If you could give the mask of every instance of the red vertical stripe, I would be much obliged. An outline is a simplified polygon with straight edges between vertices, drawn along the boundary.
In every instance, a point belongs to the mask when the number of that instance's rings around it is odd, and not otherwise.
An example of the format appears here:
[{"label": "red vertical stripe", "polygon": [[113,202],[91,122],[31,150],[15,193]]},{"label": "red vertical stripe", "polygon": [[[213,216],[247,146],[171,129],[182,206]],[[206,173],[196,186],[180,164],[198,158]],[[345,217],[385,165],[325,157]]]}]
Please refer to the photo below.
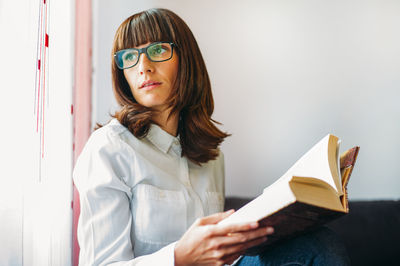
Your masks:
[{"label": "red vertical stripe", "polygon": [[[46,57],[47,51],[46,47],[48,47],[48,37],[47,30],[48,18],[47,20],[48,8],[46,4],[45,9],[45,13],[44,17],[43,30],[45,42],[45,47],[43,47],[43,75],[43,84],[42,95],[43,93],[42,102],[42,132],[41,136],[42,158],[44,158],[44,144],[45,140],[44,136],[45,120],[45,107],[46,91],[45,93],[47,81],[46,80]],[[47,2],[44,0],[44,4],[45,3]]]},{"label": "red vertical stripe", "polygon": [[37,106],[36,104],[37,110],[37,117],[36,132],[38,132],[39,124],[39,114],[40,98],[41,80],[41,66],[40,61],[42,57],[42,33],[43,35],[42,31],[43,27],[42,28],[43,22],[43,6],[41,3],[40,12],[40,17],[39,34],[38,38],[40,38],[39,47],[39,51],[38,68],[39,74],[38,72],[39,79],[38,83],[37,100]]}]

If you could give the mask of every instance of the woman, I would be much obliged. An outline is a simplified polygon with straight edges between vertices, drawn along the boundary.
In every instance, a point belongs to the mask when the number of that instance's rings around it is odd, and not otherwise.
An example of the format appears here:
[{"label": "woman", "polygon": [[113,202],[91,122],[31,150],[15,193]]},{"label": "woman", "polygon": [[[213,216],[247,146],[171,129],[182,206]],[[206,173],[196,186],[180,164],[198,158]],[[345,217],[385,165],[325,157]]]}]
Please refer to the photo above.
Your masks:
[{"label": "woman", "polygon": [[[234,211],[222,212],[224,200],[224,159],[218,145],[229,135],[218,129],[211,118],[213,111],[213,101],[210,82],[204,62],[195,39],[185,22],[174,13],[165,9],[150,9],[127,18],[117,30],[113,45],[112,75],[114,92],[121,109],[115,113],[111,121],[98,129],[91,135],[76,164],[74,171],[74,181],[80,195],[81,212],[78,227],[78,239],[80,246],[80,265],[216,265],[229,264],[237,261],[246,249],[264,242],[273,231],[272,227],[259,227],[258,223],[224,226],[216,224]],[[265,257],[270,263],[283,259],[286,255],[279,250],[255,257],[243,256],[237,264],[262,265]],[[314,259],[320,251],[316,250],[305,256],[309,260]],[[287,244],[281,250],[296,255]],[[274,257],[274,252],[283,254]],[[308,240],[299,240],[304,247],[303,242]]]}]

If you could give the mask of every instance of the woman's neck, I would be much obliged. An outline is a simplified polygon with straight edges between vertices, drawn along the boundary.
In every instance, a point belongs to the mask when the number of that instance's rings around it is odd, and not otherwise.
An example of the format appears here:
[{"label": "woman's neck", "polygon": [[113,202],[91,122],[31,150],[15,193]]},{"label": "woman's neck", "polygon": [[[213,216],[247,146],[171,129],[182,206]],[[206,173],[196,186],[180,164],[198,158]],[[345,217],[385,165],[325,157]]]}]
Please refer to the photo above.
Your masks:
[{"label": "woman's neck", "polygon": [[175,113],[168,119],[168,115],[170,114],[170,109],[167,110],[163,111],[162,111],[155,116],[153,118],[154,122],[156,122],[160,127],[171,135],[176,136],[177,136],[179,118],[179,114]]}]

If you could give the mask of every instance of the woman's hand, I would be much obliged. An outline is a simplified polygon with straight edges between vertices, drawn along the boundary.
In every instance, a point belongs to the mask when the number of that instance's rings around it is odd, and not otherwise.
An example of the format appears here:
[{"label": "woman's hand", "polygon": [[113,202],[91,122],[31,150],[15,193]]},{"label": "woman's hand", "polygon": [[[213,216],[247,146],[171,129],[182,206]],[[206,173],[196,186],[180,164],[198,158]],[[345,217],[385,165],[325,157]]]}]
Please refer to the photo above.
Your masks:
[{"label": "woman's hand", "polygon": [[273,233],[273,227],[262,227],[258,228],[258,223],[250,223],[231,225],[218,225],[217,223],[232,214],[235,211],[231,210],[223,213],[218,213],[198,219],[194,223],[176,244],[175,249],[175,266],[188,265],[221,265],[233,263],[239,256],[243,254],[246,249],[260,244],[267,240],[266,236]]}]

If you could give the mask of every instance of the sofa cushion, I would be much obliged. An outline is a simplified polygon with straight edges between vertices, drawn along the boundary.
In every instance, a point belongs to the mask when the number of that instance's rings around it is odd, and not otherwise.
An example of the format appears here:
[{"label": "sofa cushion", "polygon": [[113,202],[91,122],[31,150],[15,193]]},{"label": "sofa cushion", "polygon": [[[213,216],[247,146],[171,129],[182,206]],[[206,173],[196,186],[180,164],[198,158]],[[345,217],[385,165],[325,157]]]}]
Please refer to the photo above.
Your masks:
[{"label": "sofa cushion", "polygon": [[350,213],[334,221],[330,222],[327,226],[336,232],[342,239],[346,246],[353,265],[400,265],[400,201],[355,201],[349,203]]}]

